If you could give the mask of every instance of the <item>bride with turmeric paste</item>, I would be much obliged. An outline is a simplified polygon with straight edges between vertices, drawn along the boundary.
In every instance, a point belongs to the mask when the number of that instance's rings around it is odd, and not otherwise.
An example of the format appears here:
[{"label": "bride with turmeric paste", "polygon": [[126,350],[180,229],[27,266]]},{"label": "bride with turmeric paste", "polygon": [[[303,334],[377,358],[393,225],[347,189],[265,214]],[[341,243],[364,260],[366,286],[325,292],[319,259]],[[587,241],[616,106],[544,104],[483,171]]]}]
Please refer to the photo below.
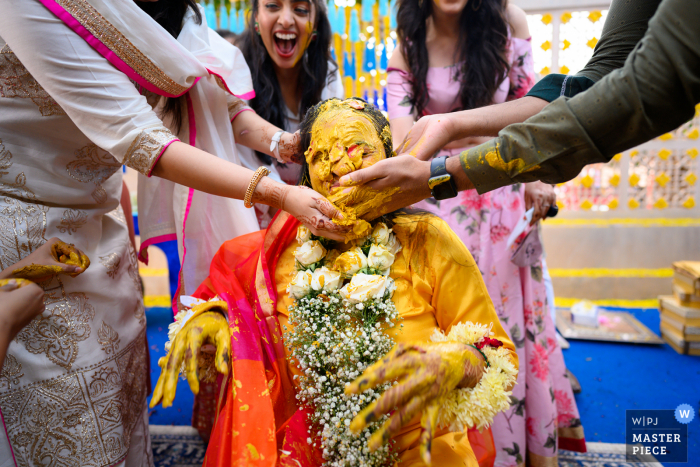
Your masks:
[{"label": "bride with turmeric paste", "polygon": [[[432,214],[398,211],[371,221],[366,231],[349,234],[353,241],[342,243],[314,236],[287,213],[281,212],[267,230],[226,242],[213,260],[209,278],[198,289],[191,309],[180,313],[170,332],[169,354],[160,361],[163,371],[154,391],[152,406],[162,401],[165,407],[173,402],[178,375],[183,368],[193,392],[198,393],[200,380],[216,378],[216,371],[227,375],[217,420],[204,465],[271,465],[386,466],[400,460],[402,465],[478,466],[477,457],[494,456],[488,429],[482,435],[466,436],[467,427],[486,428],[497,412],[507,409],[518,366],[514,345],[503,330],[473,258],[445,222]],[[329,100],[311,108],[301,126],[301,142],[305,151],[304,182],[332,199],[343,194],[337,183],[340,177],[392,155],[388,122],[376,108],[358,99]],[[378,208],[361,194],[364,218],[371,219]],[[200,352],[205,344],[214,344],[217,349],[213,359]]]}]

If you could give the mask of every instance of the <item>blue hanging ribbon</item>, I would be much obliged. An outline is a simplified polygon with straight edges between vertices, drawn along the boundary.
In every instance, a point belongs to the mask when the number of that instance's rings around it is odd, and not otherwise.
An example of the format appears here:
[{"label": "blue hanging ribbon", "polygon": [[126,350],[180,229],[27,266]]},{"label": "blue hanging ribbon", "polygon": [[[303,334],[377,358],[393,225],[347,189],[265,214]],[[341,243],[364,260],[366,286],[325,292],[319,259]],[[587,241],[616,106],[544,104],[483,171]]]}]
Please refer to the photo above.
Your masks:
[{"label": "blue hanging ribbon", "polygon": [[222,5],[220,9],[220,23],[219,28],[222,29],[230,29],[229,24],[228,17],[228,13],[224,5]]},{"label": "blue hanging ribbon", "polygon": [[349,37],[351,41],[355,43],[360,41],[360,27],[358,15],[356,9],[351,10],[350,27],[350,32]]}]

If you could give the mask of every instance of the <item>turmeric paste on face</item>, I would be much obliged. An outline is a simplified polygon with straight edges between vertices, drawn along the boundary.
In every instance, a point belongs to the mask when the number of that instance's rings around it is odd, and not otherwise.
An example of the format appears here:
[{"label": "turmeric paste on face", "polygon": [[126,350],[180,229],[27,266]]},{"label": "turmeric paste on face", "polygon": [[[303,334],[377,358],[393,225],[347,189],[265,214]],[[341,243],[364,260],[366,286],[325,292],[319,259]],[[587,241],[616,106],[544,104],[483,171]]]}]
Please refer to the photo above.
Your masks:
[{"label": "turmeric paste on face", "polygon": [[338,180],[344,175],[369,166],[386,157],[383,141],[392,136],[387,126],[379,133],[367,113],[363,112],[364,103],[354,99],[342,100],[330,100],[319,106],[311,132],[311,143],[305,155],[309,168],[311,184],[314,189],[325,196],[342,212],[344,219],[332,221],[340,225],[353,225],[353,230],[345,236],[347,241],[367,236],[371,231],[371,226],[365,219],[373,219],[383,214],[380,208],[400,188],[380,191],[365,187],[347,189],[339,186]]}]

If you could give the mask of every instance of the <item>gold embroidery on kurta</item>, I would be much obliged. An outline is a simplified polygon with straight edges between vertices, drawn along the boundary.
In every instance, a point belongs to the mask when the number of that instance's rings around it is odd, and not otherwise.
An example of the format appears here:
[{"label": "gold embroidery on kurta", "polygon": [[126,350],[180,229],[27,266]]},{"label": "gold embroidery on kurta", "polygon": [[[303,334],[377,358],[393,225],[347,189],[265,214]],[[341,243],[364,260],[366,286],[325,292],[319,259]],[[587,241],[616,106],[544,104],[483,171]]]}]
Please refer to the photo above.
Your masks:
[{"label": "gold embroidery on kurta", "polygon": [[20,382],[20,378],[25,375],[22,372],[22,366],[12,354],[7,354],[0,374],[0,391],[10,390],[14,386],[18,386]]},{"label": "gold embroidery on kurta", "polygon": [[105,267],[108,276],[113,279],[116,277],[121,261],[121,259],[117,253],[112,253],[105,256],[101,256],[99,259],[101,264]]},{"label": "gold embroidery on kurta", "polygon": [[182,95],[188,88],[179,84],[168,76],[92,6],[85,0],[57,0],[57,3],[70,13],[73,17],[95,37],[97,38],[140,76],[160,89],[172,95]]},{"label": "gold embroidery on kurta", "polygon": [[119,334],[108,324],[103,320],[100,328],[97,332],[98,342],[101,346],[103,350],[106,354],[110,354],[115,353],[118,351],[120,343]]},{"label": "gold embroidery on kurta", "polygon": [[231,120],[239,113],[244,109],[250,108],[246,103],[246,102],[239,98],[232,96],[228,96],[228,107],[229,119]]},{"label": "gold embroidery on kurta", "polygon": [[[46,242],[45,234],[47,221],[46,217],[49,207],[39,204],[35,195],[32,191],[26,188],[26,175],[22,172],[15,177],[14,183],[8,182],[0,182],[0,270],[18,262]],[[0,146],[5,153],[3,160],[5,161],[4,168],[9,168],[12,164],[12,155],[4,147]],[[4,175],[0,172],[0,178]]]},{"label": "gold embroidery on kurta", "polygon": [[140,132],[126,152],[124,159],[124,164],[132,168],[145,175],[149,175],[158,158],[168,144],[177,138],[165,127],[157,127],[155,128],[147,129]]},{"label": "gold embroidery on kurta", "polygon": [[0,394],[0,403],[8,435],[18,466],[49,465],[59,467],[79,467],[83,466],[106,467],[120,462],[128,454],[132,434],[135,428],[143,424],[143,412],[146,400],[147,356],[144,330],[123,350],[95,364],[55,378],[31,384]]},{"label": "gold embroidery on kurta", "polygon": [[134,317],[141,323],[145,323],[145,309],[142,297],[143,295],[143,290],[140,277],[138,271],[138,263],[135,250],[129,243],[126,254],[129,262],[127,272],[132,280],[137,297],[137,304],[134,313]]},{"label": "gold embroidery on kurta", "polygon": [[12,161],[12,154],[5,147],[2,143],[2,139],[0,139],[0,179],[4,175],[8,175],[6,174],[10,173],[3,170],[7,169],[12,166],[13,162]]},{"label": "gold embroidery on kurta", "polygon": [[93,198],[98,204],[102,204],[106,202],[108,198],[107,193],[101,184],[118,171],[121,165],[111,154],[92,143],[75,151],[77,159],[69,163],[66,167],[68,174],[74,179],[80,182],[85,183],[94,182],[95,188],[91,194]]},{"label": "gold embroidery on kurta", "polygon": [[117,205],[117,207],[113,210],[107,213],[107,215],[124,224],[126,224],[126,217],[122,208],[121,205]]},{"label": "gold embroidery on kurta", "polygon": [[80,228],[87,223],[87,215],[85,212],[74,209],[68,209],[63,212],[61,222],[55,227],[62,233],[67,233],[71,235],[76,232]]},{"label": "gold embroidery on kurta", "polygon": [[83,293],[74,292],[66,294],[61,285],[61,296],[57,296],[51,292],[47,292],[44,297],[45,311],[21,331],[17,338],[25,347],[28,351],[34,354],[44,354],[50,361],[66,370],[70,370],[78,355],[79,349],[79,343],[85,340],[90,336],[91,330],[90,324],[95,315],[95,309],[88,301],[88,297]]},{"label": "gold embroidery on kurta", "polygon": [[65,115],[65,112],[57,103],[43,88],[26,69],[6,43],[0,51],[0,97],[9,98],[29,98],[39,109],[42,116]]}]

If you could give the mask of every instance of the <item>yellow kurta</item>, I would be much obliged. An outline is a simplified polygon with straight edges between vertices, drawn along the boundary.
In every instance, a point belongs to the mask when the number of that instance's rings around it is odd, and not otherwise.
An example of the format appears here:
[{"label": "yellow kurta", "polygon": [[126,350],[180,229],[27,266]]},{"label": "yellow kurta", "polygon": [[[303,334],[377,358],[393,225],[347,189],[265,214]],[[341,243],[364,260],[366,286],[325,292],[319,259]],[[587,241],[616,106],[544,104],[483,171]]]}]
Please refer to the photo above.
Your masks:
[{"label": "yellow kurta", "polygon": [[[464,245],[445,222],[436,216],[421,213],[401,215],[396,218],[393,230],[402,246],[391,269],[390,277],[395,280],[396,288],[393,299],[402,321],[403,327],[398,326],[387,331],[397,342],[428,341],[436,328],[448,332],[453,324],[469,321],[488,325],[493,323],[493,337],[503,342],[505,347],[510,350],[513,363],[517,366],[518,358],[513,345],[500,323],[476,263]],[[433,465],[444,467],[478,466],[466,435],[441,431],[435,438],[432,444]],[[294,301],[285,291],[295,271],[295,260],[293,253],[299,244],[292,242],[280,257],[275,274],[278,295],[277,308],[281,326],[288,325],[288,309]],[[396,438],[396,448],[400,455],[402,467],[415,467],[424,465],[420,458],[418,446],[420,431],[418,416]],[[298,368],[291,368],[292,373],[298,373]]]}]

